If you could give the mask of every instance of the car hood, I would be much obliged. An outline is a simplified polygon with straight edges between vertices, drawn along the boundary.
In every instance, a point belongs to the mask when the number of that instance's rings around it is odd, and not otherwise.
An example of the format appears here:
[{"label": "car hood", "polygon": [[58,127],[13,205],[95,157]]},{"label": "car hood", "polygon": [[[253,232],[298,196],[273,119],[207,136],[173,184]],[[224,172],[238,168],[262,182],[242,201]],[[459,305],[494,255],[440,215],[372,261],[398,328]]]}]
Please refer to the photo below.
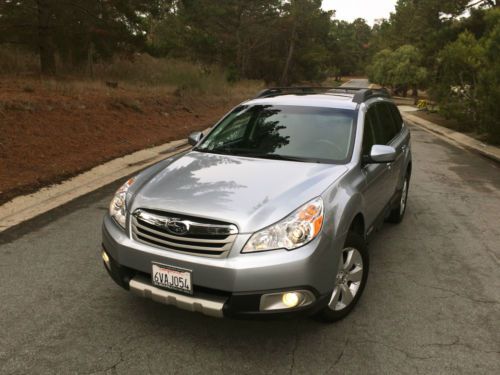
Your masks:
[{"label": "car hood", "polygon": [[318,196],[347,170],[347,166],[274,160],[203,153],[192,151],[174,161],[159,171],[139,188],[130,206],[131,213],[138,208],[161,210],[169,212],[213,219],[232,223],[238,226],[240,233],[249,233],[265,227],[278,221],[308,201]]}]

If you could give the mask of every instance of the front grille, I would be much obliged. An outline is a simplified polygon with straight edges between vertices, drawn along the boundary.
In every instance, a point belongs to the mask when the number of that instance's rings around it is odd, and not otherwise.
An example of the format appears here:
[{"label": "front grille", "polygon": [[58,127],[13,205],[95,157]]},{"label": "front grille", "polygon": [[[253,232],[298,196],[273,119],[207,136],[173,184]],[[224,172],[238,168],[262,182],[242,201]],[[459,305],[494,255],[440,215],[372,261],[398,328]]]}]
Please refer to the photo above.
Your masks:
[{"label": "front grille", "polygon": [[223,257],[227,255],[234,241],[238,231],[235,225],[218,221],[204,219],[158,211],[139,209],[131,215],[132,232],[133,238],[138,241],[160,248],[178,252],[196,255],[214,257]]}]

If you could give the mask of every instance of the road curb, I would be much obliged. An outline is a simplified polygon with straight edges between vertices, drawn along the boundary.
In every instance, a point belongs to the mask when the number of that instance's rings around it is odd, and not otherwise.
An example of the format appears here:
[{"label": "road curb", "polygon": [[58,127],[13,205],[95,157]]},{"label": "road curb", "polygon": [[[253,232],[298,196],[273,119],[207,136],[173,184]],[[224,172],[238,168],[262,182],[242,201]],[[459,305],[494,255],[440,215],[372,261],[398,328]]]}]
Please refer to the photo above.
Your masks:
[{"label": "road curb", "polygon": [[10,201],[0,206],[0,233],[12,227],[49,211],[73,200],[141,170],[164,159],[190,148],[186,140],[178,140],[147,149],[142,150],[110,161],[56,185],[52,185],[41,189],[35,193],[16,197]]},{"label": "road curb", "polygon": [[449,142],[460,146],[471,151],[479,154],[495,162],[500,163],[500,148],[490,145],[485,144],[473,138],[462,133],[457,132],[416,116],[409,113],[403,112],[402,114],[405,119],[418,126],[423,128],[428,131],[438,135]]}]

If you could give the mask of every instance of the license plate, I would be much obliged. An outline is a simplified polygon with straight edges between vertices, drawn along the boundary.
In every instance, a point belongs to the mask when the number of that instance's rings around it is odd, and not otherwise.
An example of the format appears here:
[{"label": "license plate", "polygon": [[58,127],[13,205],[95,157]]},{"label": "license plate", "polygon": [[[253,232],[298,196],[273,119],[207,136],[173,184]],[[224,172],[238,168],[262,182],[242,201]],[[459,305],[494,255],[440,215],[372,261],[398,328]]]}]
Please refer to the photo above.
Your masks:
[{"label": "license plate", "polygon": [[165,288],[189,294],[193,294],[192,290],[191,275],[191,271],[170,266],[152,263],[152,281],[153,285],[163,288]]}]

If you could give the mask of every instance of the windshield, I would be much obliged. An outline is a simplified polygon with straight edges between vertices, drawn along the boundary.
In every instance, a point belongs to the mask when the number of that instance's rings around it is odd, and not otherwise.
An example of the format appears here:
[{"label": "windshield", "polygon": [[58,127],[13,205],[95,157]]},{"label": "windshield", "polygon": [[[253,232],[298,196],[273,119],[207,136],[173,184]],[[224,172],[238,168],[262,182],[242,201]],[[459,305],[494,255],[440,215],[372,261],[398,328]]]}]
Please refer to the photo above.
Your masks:
[{"label": "windshield", "polygon": [[252,106],[239,106],[221,121],[219,125],[209,134],[195,150],[196,151],[255,157],[310,162],[345,163],[349,161],[352,151],[354,129],[355,111],[349,110],[315,107],[293,106],[254,105]]}]

